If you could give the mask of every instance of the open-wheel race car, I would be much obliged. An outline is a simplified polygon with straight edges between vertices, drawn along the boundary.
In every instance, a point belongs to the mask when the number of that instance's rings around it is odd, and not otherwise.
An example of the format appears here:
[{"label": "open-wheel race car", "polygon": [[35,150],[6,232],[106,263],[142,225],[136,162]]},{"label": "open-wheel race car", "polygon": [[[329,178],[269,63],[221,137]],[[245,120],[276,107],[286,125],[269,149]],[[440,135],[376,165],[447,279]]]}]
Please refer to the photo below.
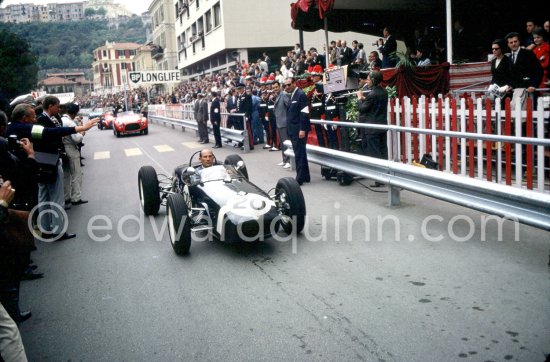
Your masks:
[{"label": "open-wheel race car", "polygon": [[229,242],[240,241],[256,241],[268,238],[281,231],[289,235],[300,233],[304,227],[306,211],[305,201],[301,188],[294,178],[287,177],[279,179],[274,189],[266,192],[249,181],[247,169],[240,155],[228,155],[223,164],[214,160],[213,166],[204,168],[201,164],[192,160],[201,151],[197,151],[190,159],[189,164],[176,167],[172,176],[157,174],[152,166],[141,166],[138,175],[138,183],[141,206],[146,215],[157,215],[161,205],[165,205],[170,241],[175,252],[181,255],[189,252],[193,234],[199,232],[208,232],[216,239]]}]

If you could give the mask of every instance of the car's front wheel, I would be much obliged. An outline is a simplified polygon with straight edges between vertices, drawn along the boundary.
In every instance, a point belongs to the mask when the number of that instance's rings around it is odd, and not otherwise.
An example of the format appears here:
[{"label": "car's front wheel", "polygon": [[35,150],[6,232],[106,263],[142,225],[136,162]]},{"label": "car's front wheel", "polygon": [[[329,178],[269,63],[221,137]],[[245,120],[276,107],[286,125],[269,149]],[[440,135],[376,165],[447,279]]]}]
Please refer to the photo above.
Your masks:
[{"label": "car's front wheel", "polygon": [[170,194],[167,199],[167,216],[169,235],[171,244],[176,254],[183,255],[188,253],[191,245],[191,223],[187,206],[183,196],[180,194]]},{"label": "car's front wheel", "polygon": [[296,233],[300,233],[303,229],[305,222],[306,209],[304,197],[301,189],[297,181],[290,177],[286,177],[280,179],[277,183],[275,190],[277,199],[281,212],[281,220],[280,224],[286,234]]},{"label": "car's front wheel", "polygon": [[140,202],[145,215],[154,215],[158,214],[161,202],[160,195],[158,178],[155,169],[151,166],[142,166],[138,173],[138,182]]},{"label": "car's front wheel", "polygon": [[142,134],[145,135],[149,134],[148,133],[148,128],[146,128],[142,130]]}]

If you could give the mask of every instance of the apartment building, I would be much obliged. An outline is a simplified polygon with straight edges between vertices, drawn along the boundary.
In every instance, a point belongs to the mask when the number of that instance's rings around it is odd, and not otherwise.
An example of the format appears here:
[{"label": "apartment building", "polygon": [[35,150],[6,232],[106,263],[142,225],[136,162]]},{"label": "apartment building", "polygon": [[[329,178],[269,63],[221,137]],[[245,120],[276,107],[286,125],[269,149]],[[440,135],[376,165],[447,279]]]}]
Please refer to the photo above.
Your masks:
[{"label": "apartment building", "polygon": [[[259,2],[255,0],[172,0],[176,18],[175,26],[178,56],[178,66],[184,79],[207,73],[228,69],[242,60],[255,62],[266,50],[272,61],[278,63],[281,57],[299,41],[299,32],[291,27],[290,4],[296,0],[272,0]],[[322,54],[325,41],[324,31],[303,32],[304,47],[316,47]],[[358,39],[365,44],[365,49],[369,50],[367,46],[376,41],[374,37],[358,33],[346,32],[337,34],[336,39],[347,39],[350,44],[353,39]]]},{"label": "apartment building", "polygon": [[[173,0],[153,0],[149,6],[148,11],[151,15],[152,40],[151,45],[151,56],[153,60],[153,70],[172,70],[177,69],[178,64],[177,57],[177,52],[175,30],[175,12],[173,8]],[[173,88],[176,83],[165,86],[168,90]]]},{"label": "apartment building", "polygon": [[135,43],[124,43],[106,42],[106,44],[94,50],[94,62],[92,63],[93,71],[93,82],[95,91],[101,93],[106,93],[119,92],[128,87],[128,73],[136,69],[135,58],[138,54],[138,52],[142,45]]}]

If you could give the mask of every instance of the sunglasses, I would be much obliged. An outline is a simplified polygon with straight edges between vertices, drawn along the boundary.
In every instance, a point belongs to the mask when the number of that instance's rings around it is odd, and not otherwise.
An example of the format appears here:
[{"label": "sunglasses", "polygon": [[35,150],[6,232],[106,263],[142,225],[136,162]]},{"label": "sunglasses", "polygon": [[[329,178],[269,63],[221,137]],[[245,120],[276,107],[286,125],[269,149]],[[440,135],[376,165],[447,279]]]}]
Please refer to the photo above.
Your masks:
[{"label": "sunglasses", "polygon": [[284,86],[285,88],[292,85],[292,83],[287,83],[289,84],[283,84],[283,88]]},{"label": "sunglasses", "polygon": [[500,50],[500,48],[492,48],[493,51],[498,50]]}]

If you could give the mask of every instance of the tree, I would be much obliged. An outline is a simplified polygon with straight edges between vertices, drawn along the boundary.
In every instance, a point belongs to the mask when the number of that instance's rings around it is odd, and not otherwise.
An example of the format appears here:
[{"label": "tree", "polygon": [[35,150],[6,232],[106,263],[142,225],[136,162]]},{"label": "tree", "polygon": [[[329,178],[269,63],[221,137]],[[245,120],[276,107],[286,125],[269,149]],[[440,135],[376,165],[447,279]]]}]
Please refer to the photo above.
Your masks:
[{"label": "tree", "polygon": [[38,69],[37,60],[36,56],[31,52],[30,47],[26,40],[14,33],[4,30],[0,30],[0,80],[0,102],[4,103],[9,100],[19,95],[30,92],[36,86]]},{"label": "tree", "polygon": [[84,13],[85,17],[92,17],[96,15],[96,10],[92,8],[86,8]]},{"label": "tree", "polygon": [[96,9],[96,14],[101,16],[105,16],[107,14],[107,10],[103,7],[100,7],[97,11]]}]

